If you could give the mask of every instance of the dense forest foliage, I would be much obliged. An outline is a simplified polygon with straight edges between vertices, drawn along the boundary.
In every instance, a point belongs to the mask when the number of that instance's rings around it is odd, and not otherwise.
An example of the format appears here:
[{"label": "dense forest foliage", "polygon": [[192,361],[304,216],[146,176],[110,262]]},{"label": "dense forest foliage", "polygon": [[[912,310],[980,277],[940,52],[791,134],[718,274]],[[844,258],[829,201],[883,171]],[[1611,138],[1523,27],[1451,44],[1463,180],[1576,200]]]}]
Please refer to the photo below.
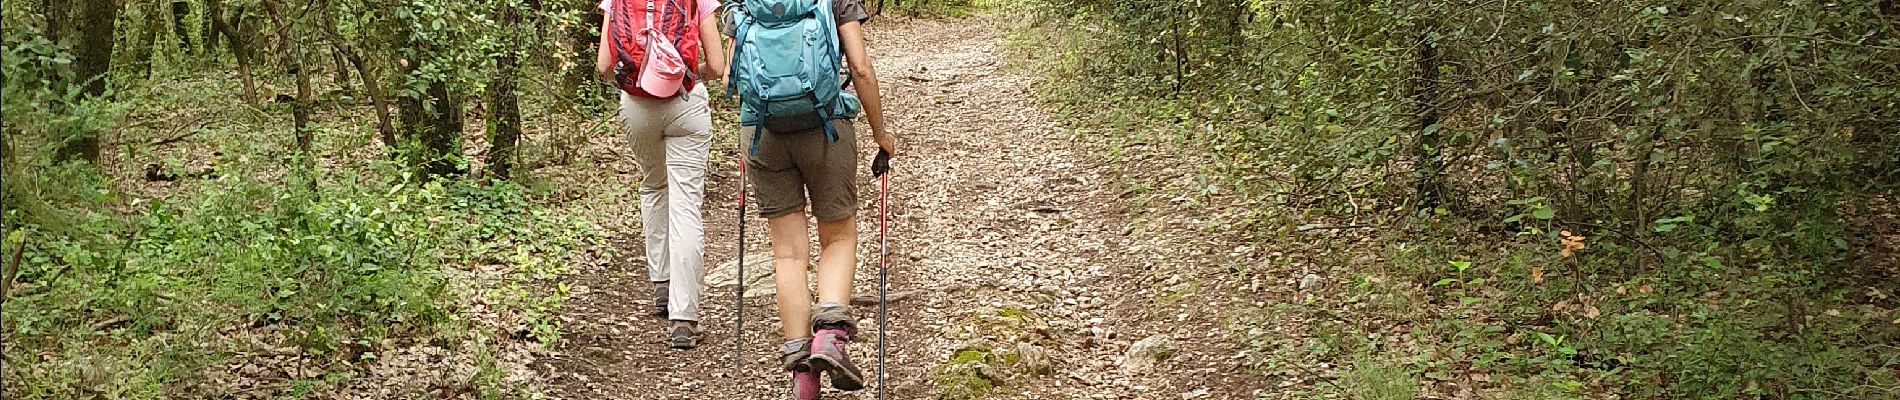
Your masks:
[{"label": "dense forest foliage", "polygon": [[[536,180],[507,181],[523,163],[562,164],[584,136],[604,131],[591,112],[605,108],[609,87],[596,83],[590,68],[599,19],[595,1],[121,0],[8,0],[4,1],[4,251],[4,387],[6,398],[214,398],[254,392],[262,395],[355,389],[386,390],[394,384],[363,379],[382,360],[409,357],[420,347],[445,349],[457,365],[480,366],[473,385],[485,396],[520,394],[496,366],[503,338],[552,343],[560,333],[550,314],[566,289],[549,279],[564,273],[567,254],[597,234],[577,217],[532,209]],[[465,319],[485,315],[510,321],[520,332],[489,332]],[[524,134],[524,121],[569,128]]]},{"label": "dense forest foliage", "polygon": [[[1161,141],[1215,154],[1220,182],[1257,201],[1256,227],[1271,239],[1329,234],[1340,253],[1368,252],[1385,261],[1354,273],[1364,293],[1395,291],[1406,295],[1348,315],[1405,322],[1395,327],[1327,327],[1383,335],[1387,340],[1350,340],[1321,361],[1350,362],[1358,351],[1405,362],[1378,371],[1470,384],[1468,372],[1515,377],[1478,385],[1559,389],[1559,393],[1630,398],[1895,398],[1900,364],[1899,268],[1893,253],[1894,189],[1900,181],[1900,5],[1893,1],[1600,2],[1596,1],[1140,1],[1040,0],[1036,20],[1034,66],[1053,69],[1038,93],[1070,116],[1082,137],[1115,137],[1109,150]],[[1404,348],[1390,339],[1409,330],[1443,337],[1420,348]],[[1319,313],[1347,312],[1366,300],[1329,300]],[[1261,367],[1306,361],[1279,348]]]}]

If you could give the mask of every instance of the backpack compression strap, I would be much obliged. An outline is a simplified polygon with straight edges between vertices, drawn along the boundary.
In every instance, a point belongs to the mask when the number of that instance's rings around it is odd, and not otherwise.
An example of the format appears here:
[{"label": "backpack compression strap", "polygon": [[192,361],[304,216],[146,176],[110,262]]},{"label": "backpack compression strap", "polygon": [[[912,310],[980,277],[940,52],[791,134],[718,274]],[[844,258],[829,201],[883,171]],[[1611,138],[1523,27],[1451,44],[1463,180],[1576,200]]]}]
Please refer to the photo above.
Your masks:
[{"label": "backpack compression strap", "polygon": [[[745,49],[744,43],[751,23],[747,20],[741,20],[749,17],[742,14],[732,14],[738,12],[730,6],[742,4],[738,1],[730,1],[726,7],[730,17],[730,22],[735,28],[733,51],[730,56],[729,69],[726,81],[727,85],[726,92],[726,98],[730,99],[736,96],[741,66],[739,62],[741,52]],[[750,156],[757,156],[759,151],[759,142],[762,137],[763,127],[755,125],[754,133],[747,151]]]}]

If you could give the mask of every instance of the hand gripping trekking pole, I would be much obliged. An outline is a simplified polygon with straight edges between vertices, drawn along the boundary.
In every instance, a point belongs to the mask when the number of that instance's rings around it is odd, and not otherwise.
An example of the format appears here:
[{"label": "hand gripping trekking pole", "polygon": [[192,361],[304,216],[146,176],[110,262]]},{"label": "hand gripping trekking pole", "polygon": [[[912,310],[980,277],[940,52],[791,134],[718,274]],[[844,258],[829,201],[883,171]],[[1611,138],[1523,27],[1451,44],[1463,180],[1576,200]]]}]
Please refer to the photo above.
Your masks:
[{"label": "hand gripping trekking pole", "polygon": [[889,153],[881,149],[873,163],[873,173],[880,178],[879,207],[879,246],[878,313],[878,368],[877,372],[878,400],[886,400],[886,359],[887,355],[886,344],[886,332],[888,332],[888,261],[889,211],[888,207],[889,197],[889,182],[890,178]]}]

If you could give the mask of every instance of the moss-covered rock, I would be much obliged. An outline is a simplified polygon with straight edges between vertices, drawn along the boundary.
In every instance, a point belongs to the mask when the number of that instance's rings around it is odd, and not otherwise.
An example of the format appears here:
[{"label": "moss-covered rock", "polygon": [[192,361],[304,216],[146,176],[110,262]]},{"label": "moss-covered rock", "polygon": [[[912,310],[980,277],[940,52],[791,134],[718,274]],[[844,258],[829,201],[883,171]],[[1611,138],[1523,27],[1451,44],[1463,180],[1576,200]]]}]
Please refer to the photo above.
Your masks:
[{"label": "moss-covered rock", "polygon": [[1003,347],[987,341],[973,341],[959,346],[946,361],[937,368],[933,375],[942,400],[966,400],[983,398],[995,389],[1026,378],[1050,374],[1052,368],[1046,353],[1041,347],[1028,343],[1017,343]]}]

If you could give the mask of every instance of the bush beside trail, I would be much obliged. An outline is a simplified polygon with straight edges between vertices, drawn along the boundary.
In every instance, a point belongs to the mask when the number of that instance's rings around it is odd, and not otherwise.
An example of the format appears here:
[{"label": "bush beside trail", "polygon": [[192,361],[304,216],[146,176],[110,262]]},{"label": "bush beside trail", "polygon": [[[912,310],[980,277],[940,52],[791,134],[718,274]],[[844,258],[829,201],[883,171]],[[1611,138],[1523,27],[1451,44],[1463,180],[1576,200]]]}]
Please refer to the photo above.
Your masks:
[{"label": "bush beside trail", "polygon": [[[1234,314],[1262,321],[1292,311],[1323,321],[1298,338],[1259,337],[1255,361],[1261,375],[1286,380],[1310,379],[1282,365],[1319,362],[1349,366],[1335,383],[1310,389],[1362,398],[1484,395],[1512,398],[1880,398],[1896,396],[1900,333],[1894,192],[1900,172],[1900,9],[1891,2],[1807,3],[1381,2],[1366,1],[1165,3],[1054,0],[1041,2],[1017,42],[1029,67],[1048,72],[1036,92],[1076,133],[1112,158],[1152,145],[1210,156],[1215,162],[1191,183],[1160,182],[1186,194],[1227,188],[1246,200],[1256,241],[1278,252],[1310,255],[1316,276],[1340,283],[1332,295]],[[1394,380],[1423,382],[1422,386],[1374,384]]]}]

